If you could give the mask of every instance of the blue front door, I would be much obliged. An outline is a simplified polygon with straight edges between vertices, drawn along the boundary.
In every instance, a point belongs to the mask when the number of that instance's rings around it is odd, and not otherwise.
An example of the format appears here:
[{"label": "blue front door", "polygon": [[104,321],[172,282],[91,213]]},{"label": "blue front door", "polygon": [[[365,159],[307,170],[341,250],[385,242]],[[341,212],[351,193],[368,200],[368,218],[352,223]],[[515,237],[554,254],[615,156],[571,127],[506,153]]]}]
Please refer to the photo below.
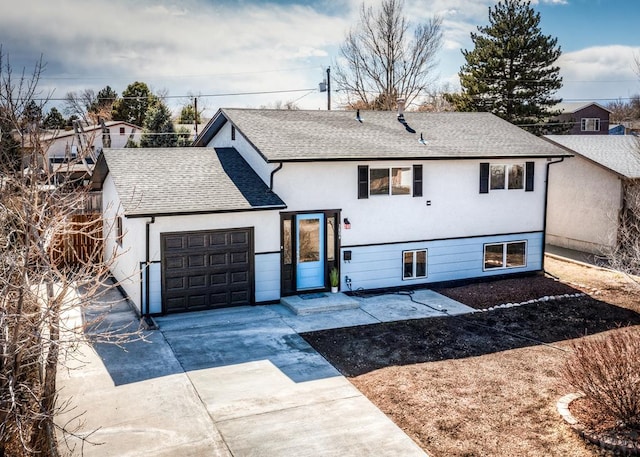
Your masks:
[{"label": "blue front door", "polygon": [[296,257],[297,262],[296,275],[296,286],[297,290],[317,289],[325,287],[325,217],[323,213],[317,213],[313,214],[300,214],[296,216],[296,244],[297,248]]}]

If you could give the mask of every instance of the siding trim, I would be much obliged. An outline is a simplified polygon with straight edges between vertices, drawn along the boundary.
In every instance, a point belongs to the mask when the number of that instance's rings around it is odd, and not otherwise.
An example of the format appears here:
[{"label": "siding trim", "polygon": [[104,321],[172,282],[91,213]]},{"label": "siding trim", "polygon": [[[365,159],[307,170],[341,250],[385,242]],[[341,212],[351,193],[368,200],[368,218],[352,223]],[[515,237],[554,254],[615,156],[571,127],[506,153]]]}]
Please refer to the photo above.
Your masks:
[{"label": "siding trim", "polygon": [[539,234],[544,234],[543,230],[536,230],[538,231],[514,232],[500,233],[469,236],[451,237],[416,240],[375,243],[364,244],[344,245],[341,246],[342,249],[347,249],[365,247],[369,247],[400,244],[415,243],[421,243],[443,241],[483,238],[489,237],[508,236],[516,235]]}]

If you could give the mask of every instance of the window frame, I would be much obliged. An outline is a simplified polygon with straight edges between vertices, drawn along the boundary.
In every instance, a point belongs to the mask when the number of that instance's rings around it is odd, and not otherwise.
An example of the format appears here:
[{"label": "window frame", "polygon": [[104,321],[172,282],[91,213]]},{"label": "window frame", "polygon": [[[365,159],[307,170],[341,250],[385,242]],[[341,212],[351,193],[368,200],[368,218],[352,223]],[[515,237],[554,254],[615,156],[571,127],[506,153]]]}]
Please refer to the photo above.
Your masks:
[{"label": "window frame", "polygon": [[[526,172],[526,162],[519,163],[491,163],[489,166],[489,176],[488,189],[489,191],[512,190],[525,190]],[[519,187],[512,187],[511,172],[514,167],[520,167],[521,172],[520,185]],[[493,170],[499,167],[503,167],[502,180],[502,187],[494,187],[493,178],[494,177]]]},{"label": "window frame", "polygon": [[[414,171],[412,166],[408,165],[404,166],[369,167],[368,174],[368,196],[411,196],[412,194],[414,185],[413,178]],[[372,186],[372,173],[376,171],[380,171],[382,170],[386,170],[387,188],[387,193],[379,193],[373,192]],[[393,170],[400,170],[400,174],[406,173],[410,175],[407,185],[407,191],[402,193],[394,193],[393,178]]]},{"label": "window frame", "polygon": [[122,246],[123,236],[124,236],[123,231],[123,217],[121,216],[117,216],[116,219],[116,242],[120,247]]},{"label": "window frame", "polygon": [[[404,281],[424,279],[428,278],[428,248],[423,248],[419,249],[402,250],[402,280]],[[424,275],[417,276],[417,264],[418,266],[417,257],[417,253],[424,252]],[[405,257],[407,253],[412,253],[412,276],[406,276],[405,273]]]},{"label": "window frame", "polygon": [[[597,132],[601,131],[601,119],[596,117],[584,117],[586,118],[581,118],[581,131],[584,132]],[[590,124],[592,122],[594,127],[593,129],[589,128],[587,128]]]},{"label": "window frame", "polygon": [[[483,272],[489,271],[504,270],[518,268],[525,268],[527,264],[528,243],[527,240],[515,240],[517,241],[512,241],[488,243],[483,244]],[[491,266],[487,267],[487,247],[500,246],[502,247],[502,262],[500,266]],[[510,245],[516,245],[521,243],[524,247],[523,256],[523,263],[518,265],[510,265],[508,249]]]}]

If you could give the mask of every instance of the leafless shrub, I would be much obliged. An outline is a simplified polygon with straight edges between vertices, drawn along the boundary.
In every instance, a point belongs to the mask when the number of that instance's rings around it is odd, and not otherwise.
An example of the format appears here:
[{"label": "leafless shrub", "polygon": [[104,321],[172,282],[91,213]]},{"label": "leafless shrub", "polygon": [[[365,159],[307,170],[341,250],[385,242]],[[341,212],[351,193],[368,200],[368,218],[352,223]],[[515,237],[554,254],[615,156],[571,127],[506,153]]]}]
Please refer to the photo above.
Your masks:
[{"label": "leafless shrub", "polygon": [[[40,116],[47,97],[39,94],[37,84],[44,67],[41,60],[37,62],[30,76],[24,73],[15,78],[0,46],[0,363],[0,456],[58,456],[54,418],[62,405],[57,403],[56,375],[61,362],[87,337],[86,330],[92,324],[84,318],[70,319],[71,314],[82,316],[80,312],[112,287],[109,277],[110,264],[103,261],[101,240],[108,235],[99,221],[100,214],[84,214],[90,191],[84,185],[85,178],[74,177],[74,171],[87,165],[88,147],[62,166],[51,167]],[[119,343],[127,336],[131,339],[136,337],[135,329],[127,333],[115,328],[90,335],[92,341],[112,341]],[[78,244],[72,240],[87,241]]]},{"label": "leafless shrub", "polygon": [[598,414],[603,413],[616,419],[622,427],[640,428],[640,335],[636,329],[613,332],[607,335],[581,341],[573,346],[573,352],[564,365],[562,371],[562,377],[573,387],[584,393]]}]

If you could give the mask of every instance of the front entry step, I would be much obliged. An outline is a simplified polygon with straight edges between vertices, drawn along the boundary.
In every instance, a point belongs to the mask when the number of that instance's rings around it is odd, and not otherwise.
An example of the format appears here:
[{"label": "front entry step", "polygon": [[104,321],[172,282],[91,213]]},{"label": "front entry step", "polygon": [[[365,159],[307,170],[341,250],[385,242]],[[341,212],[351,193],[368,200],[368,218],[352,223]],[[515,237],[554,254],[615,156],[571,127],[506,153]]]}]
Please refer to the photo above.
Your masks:
[{"label": "front entry step", "polygon": [[342,293],[334,293],[324,292],[322,293],[307,294],[304,299],[302,295],[289,296],[280,298],[280,303],[288,308],[297,315],[306,315],[320,313],[345,310],[359,308],[359,301]]}]

